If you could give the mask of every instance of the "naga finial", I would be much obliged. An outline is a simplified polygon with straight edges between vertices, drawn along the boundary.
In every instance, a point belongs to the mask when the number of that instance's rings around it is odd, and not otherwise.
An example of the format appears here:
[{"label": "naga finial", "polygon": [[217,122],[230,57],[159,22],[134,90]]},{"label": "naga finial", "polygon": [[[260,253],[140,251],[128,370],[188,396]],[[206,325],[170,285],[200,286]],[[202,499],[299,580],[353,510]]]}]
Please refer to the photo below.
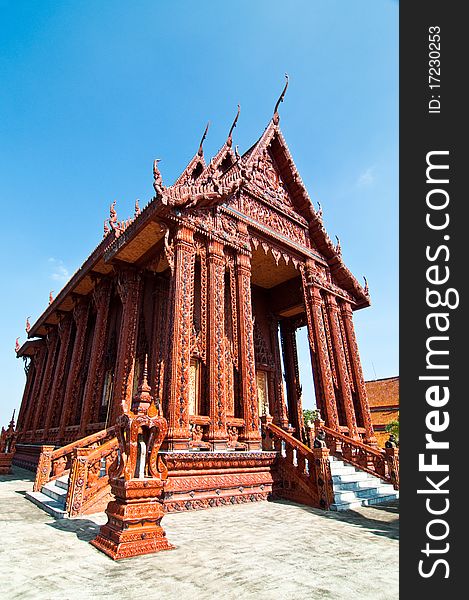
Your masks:
[{"label": "naga finial", "polygon": [[321,205],[319,201],[317,202],[318,206],[318,211],[316,213],[317,217],[322,221],[323,214],[323,210]]},{"label": "naga finial", "polygon": [[117,219],[117,213],[115,209],[116,205],[116,200],[115,200],[111,203],[110,208],[110,213],[109,220],[112,226],[113,223],[116,223]]},{"label": "naga finial", "polygon": [[336,251],[339,257],[342,255],[342,251],[341,247],[340,238],[336,235],[335,235],[337,242],[336,247]]},{"label": "naga finial", "polygon": [[140,216],[141,210],[139,206],[139,201],[140,200],[136,199],[135,204],[134,217]]},{"label": "naga finial", "polygon": [[235,147],[235,156],[236,160],[240,160],[241,158],[241,156],[239,152],[239,148],[237,144]]},{"label": "naga finial", "polygon": [[14,409],[13,412],[11,420],[9,424],[9,429],[14,429],[14,421],[16,409]]},{"label": "naga finial", "polygon": [[210,123],[210,121],[209,120],[207,124],[199,146],[198,153],[199,156],[203,156],[203,143],[206,138],[209,129]]},{"label": "naga finial", "polygon": [[287,90],[289,82],[289,77],[287,73],[285,73],[285,77],[286,81],[284,88],[275,106],[273,116],[273,121],[276,126],[279,122],[278,108],[280,104],[284,101],[285,94]]},{"label": "naga finial", "polygon": [[26,320],[25,330],[28,334],[31,328],[30,321],[29,322],[30,316],[28,316]]},{"label": "naga finial", "polygon": [[154,160],[153,165],[153,186],[156,193],[161,196],[162,195],[163,187],[163,182],[160,170],[159,169],[158,164],[162,160],[158,158]]},{"label": "naga finial", "polygon": [[54,290],[51,290],[49,294],[49,305],[51,305],[54,299],[53,294]]},{"label": "naga finial", "polygon": [[238,119],[240,114],[240,106],[238,103],[237,113],[235,118],[231,126],[226,143],[230,148],[232,145],[232,133],[237,124]]},{"label": "naga finial", "polygon": [[18,353],[18,350],[19,352],[21,345],[20,347],[19,340],[21,338],[17,337],[15,343],[15,352]]},{"label": "naga finial", "polygon": [[365,295],[369,296],[369,287],[367,279],[365,275],[363,275],[363,277],[365,284],[364,291]]}]

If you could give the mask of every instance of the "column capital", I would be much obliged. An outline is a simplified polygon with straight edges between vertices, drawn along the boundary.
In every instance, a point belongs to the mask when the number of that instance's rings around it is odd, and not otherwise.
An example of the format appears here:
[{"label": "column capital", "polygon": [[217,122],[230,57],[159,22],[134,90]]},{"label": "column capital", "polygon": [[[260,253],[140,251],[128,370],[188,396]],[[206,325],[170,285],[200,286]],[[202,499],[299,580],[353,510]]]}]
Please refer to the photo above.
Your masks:
[{"label": "column capital", "polygon": [[212,239],[210,239],[207,244],[207,254],[209,259],[215,257],[224,260],[224,245],[219,241]]},{"label": "column capital", "polygon": [[187,225],[182,225],[177,228],[176,233],[173,241],[177,244],[187,244],[192,245],[194,242],[194,228]]},{"label": "column capital", "polygon": [[108,300],[110,294],[111,288],[111,281],[108,279],[100,279],[96,284],[92,292],[92,297],[95,308],[99,311],[102,307]]}]

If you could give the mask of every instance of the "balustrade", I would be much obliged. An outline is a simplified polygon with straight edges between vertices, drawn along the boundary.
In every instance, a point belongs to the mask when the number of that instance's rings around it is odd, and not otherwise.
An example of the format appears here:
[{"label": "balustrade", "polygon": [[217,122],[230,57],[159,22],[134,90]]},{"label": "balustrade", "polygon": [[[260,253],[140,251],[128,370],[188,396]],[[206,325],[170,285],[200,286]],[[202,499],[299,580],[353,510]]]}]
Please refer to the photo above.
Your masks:
[{"label": "balustrade", "polygon": [[320,430],[324,431],[326,444],[332,455],[340,457],[344,461],[393,485],[395,490],[399,490],[399,452],[397,448],[387,448],[383,450],[378,449],[351,438],[326,426],[323,421],[317,420],[314,424],[314,429],[309,427],[308,436],[308,440],[311,447],[315,438]]}]

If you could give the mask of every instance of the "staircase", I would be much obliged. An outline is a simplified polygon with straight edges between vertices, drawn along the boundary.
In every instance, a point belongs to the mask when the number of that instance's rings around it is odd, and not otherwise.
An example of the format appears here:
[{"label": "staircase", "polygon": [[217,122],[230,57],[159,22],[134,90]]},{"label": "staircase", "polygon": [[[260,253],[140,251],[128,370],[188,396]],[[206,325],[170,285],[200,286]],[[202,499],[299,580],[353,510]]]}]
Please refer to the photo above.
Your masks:
[{"label": "staircase", "polygon": [[47,482],[41,489],[41,491],[35,491],[27,492],[25,496],[28,499],[50,515],[57,519],[62,519],[68,517],[66,510],[66,499],[68,488],[69,479],[68,475],[66,475],[54,480]]},{"label": "staircase", "polygon": [[357,507],[364,506],[374,505],[397,500],[399,497],[399,492],[395,490],[392,484],[386,483],[379,478],[345,463],[334,456],[329,456],[332,477],[334,494],[334,502],[330,506],[330,510],[337,511],[349,510]]}]

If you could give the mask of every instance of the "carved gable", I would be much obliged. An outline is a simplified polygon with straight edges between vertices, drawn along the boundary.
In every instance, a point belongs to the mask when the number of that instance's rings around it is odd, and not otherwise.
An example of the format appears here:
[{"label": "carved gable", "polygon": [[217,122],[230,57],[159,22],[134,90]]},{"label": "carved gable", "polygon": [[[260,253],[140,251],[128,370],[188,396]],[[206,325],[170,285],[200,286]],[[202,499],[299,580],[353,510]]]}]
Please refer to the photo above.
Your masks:
[{"label": "carved gable", "polygon": [[252,169],[252,176],[251,183],[263,196],[273,200],[289,209],[294,209],[293,202],[287,189],[275,164],[273,157],[268,149],[264,149],[264,151],[258,155],[254,162]]}]

